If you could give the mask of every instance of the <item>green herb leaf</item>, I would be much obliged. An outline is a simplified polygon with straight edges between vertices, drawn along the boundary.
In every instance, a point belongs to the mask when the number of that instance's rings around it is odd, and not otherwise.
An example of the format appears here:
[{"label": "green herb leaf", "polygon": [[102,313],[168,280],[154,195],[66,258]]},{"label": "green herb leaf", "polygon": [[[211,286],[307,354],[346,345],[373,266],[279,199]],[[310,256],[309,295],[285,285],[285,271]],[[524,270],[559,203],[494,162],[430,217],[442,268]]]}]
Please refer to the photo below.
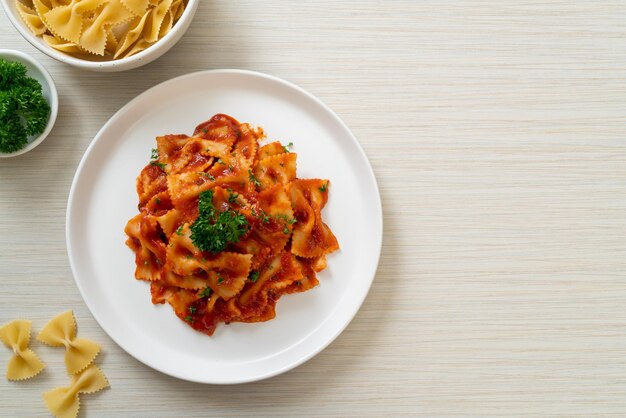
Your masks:
[{"label": "green herb leaf", "polygon": [[229,192],[228,201],[230,203],[235,203],[236,199],[238,198],[239,194],[232,192],[232,189],[229,189],[230,194]]},{"label": "green herb leaf", "polygon": [[294,144],[291,142],[290,141],[287,145],[283,145],[284,152],[286,153],[290,153],[290,149],[289,148],[293,147]]},{"label": "green herb leaf", "polygon": [[185,318],[185,321],[190,322],[190,323],[193,322],[193,317],[189,315]]},{"label": "green herb leaf", "polygon": [[224,279],[220,276],[218,276],[217,284],[219,285],[224,282]]},{"label": "green herb leaf", "polygon": [[199,216],[190,227],[192,241],[196,247],[203,251],[208,251],[212,253],[217,253],[224,250],[229,244],[239,242],[242,236],[248,232],[249,224],[245,216],[231,209],[224,212],[218,212],[213,205],[213,190],[201,192],[198,204]]},{"label": "green herb leaf", "polygon": [[212,289],[210,287],[206,287],[200,294],[201,299],[202,298],[210,296]]},{"label": "green herb leaf", "polygon": [[256,187],[260,187],[261,185],[260,181],[256,178],[250,169],[248,169],[248,171],[249,181],[253,183]]},{"label": "green herb leaf", "polygon": [[191,305],[188,308],[189,313],[194,314],[196,312],[197,308],[195,306]]},{"label": "green herb leaf", "polygon": [[165,169],[167,165],[165,163],[161,163],[157,161],[150,161],[150,165],[157,166],[162,170],[165,171]]},{"label": "green herb leaf", "polygon": [[254,271],[250,274],[249,278],[252,283],[254,283],[258,280],[260,273],[259,271]]},{"label": "green herb leaf", "polygon": [[216,180],[214,179],[216,178],[212,175],[208,173],[202,172],[198,172],[197,174],[201,176],[205,177],[212,181]]},{"label": "green herb leaf", "polygon": [[326,192],[328,186],[328,182],[327,182],[318,189],[322,192]]},{"label": "green herb leaf", "polygon": [[177,235],[182,236],[183,234],[183,225],[180,225],[175,232],[176,232]]},{"label": "green herb leaf", "polygon": [[153,148],[151,151],[151,160],[157,160],[159,157],[158,150],[157,148]]}]

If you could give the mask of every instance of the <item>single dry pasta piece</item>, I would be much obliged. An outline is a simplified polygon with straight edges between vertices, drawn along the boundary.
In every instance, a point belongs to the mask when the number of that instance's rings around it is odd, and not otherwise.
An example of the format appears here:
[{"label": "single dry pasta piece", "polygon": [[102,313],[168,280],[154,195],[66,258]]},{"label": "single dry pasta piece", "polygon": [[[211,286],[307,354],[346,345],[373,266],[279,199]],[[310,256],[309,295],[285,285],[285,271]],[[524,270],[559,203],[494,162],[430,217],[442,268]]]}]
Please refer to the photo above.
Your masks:
[{"label": "single dry pasta piece", "polygon": [[85,52],[78,45],[74,43],[65,41],[61,39],[51,35],[43,35],[43,38],[46,43],[53,48],[63,52],[72,53],[81,53]]},{"label": "single dry pasta piece", "polygon": [[107,39],[107,29],[130,21],[133,17],[132,13],[122,4],[120,0],[110,0],[104,6],[100,12],[88,21],[84,21],[84,27],[80,37],[79,45],[89,52],[98,55],[104,55]]},{"label": "single dry pasta piece", "polygon": [[172,4],[172,0],[161,0],[157,6],[150,10],[148,19],[144,31],[144,37],[145,41],[150,42],[156,42],[159,38],[159,34],[161,26]]},{"label": "single dry pasta piece", "polygon": [[79,394],[92,394],[108,387],[109,385],[107,378],[97,366],[91,365],[80,373],[73,376],[69,386],[54,389],[43,394],[44,402],[52,414],[58,418],[76,418],[80,408],[80,401]]},{"label": "single dry pasta piece", "polygon": [[7,367],[6,376],[8,380],[22,380],[31,378],[35,376],[45,368],[45,365],[29,347],[31,327],[31,322],[27,320],[14,320],[0,328],[0,339],[8,348],[13,350],[14,354],[9,361]]},{"label": "single dry pasta piece", "polygon": [[83,28],[85,13],[94,11],[104,4],[108,0],[73,0],[70,4],[53,8],[43,15],[51,32],[61,38],[74,43],[80,43],[80,39]]},{"label": "single dry pasta piece", "polygon": [[304,292],[319,284],[316,274],[327,267],[326,254],[339,249],[336,238],[320,216],[328,198],[328,181],[319,179],[298,179],[296,173],[297,155],[278,142],[259,147],[265,136],[263,130],[238,121],[228,115],[218,114],[196,127],[192,136],[181,134],[156,137],[157,148],[150,163],[146,165],[137,178],[138,214],[128,221],[125,230],[128,237],[126,242],[135,254],[137,280],[149,281],[153,304],[169,303],[178,317],[200,332],[212,335],[219,323],[268,321],[276,316],[275,305],[283,294]]},{"label": "single dry pasta piece", "polygon": [[16,7],[21,17],[31,31],[36,35],[43,35],[48,29],[35,9],[27,6],[18,0],[16,3]]},{"label": "single dry pasta piece", "polygon": [[90,340],[76,338],[76,322],[72,311],[69,310],[56,316],[46,324],[37,337],[38,340],[53,347],[66,347],[65,362],[67,371],[70,375],[75,374],[83,370],[89,366],[98,354],[100,350],[100,345]]}]

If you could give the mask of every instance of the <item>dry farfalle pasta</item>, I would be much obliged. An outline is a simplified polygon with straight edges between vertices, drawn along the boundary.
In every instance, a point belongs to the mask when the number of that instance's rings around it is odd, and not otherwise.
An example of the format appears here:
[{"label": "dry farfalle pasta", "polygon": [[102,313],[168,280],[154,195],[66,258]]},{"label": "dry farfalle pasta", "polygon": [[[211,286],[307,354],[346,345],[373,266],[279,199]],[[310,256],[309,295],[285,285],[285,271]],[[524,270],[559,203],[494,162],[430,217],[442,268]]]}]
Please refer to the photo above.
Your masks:
[{"label": "dry farfalle pasta", "polygon": [[76,322],[72,311],[69,310],[56,316],[46,324],[37,337],[39,341],[54,347],[66,347],[65,362],[68,374],[75,374],[86,368],[93,361],[100,351],[100,345],[90,340],[76,338]]},{"label": "dry farfalle pasta", "polygon": [[107,379],[100,369],[96,365],[92,365],[73,377],[69,386],[54,389],[43,394],[43,397],[47,407],[54,416],[58,418],[75,418],[78,414],[80,407],[79,393],[89,394],[97,392],[110,386]]},{"label": "dry farfalle pasta", "polygon": [[35,376],[46,366],[28,346],[30,340],[31,322],[26,320],[14,320],[0,328],[0,340],[9,348],[13,350],[14,354],[7,366],[6,377],[10,380],[24,380]]},{"label": "dry farfalle pasta", "polygon": [[18,12],[28,28],[36,35],[41,37],[50,47],[66,53],[78,55],[93,55],[113,59],[118,59],[134,55],[149,47],[165,36],[182,15],[186,6],[186,0],[15,0]]}]

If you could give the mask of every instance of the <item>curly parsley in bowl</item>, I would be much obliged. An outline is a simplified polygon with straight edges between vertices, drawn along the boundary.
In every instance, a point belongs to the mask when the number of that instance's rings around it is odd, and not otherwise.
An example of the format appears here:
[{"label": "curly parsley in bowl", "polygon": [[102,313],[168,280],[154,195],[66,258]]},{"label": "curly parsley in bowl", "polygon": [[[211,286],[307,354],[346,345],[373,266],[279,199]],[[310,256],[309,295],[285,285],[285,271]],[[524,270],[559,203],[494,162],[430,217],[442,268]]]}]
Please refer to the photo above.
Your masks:
[{"label": "curly parsley in bowl", "polygon": [[19,155],[28,151],[38,145],[49,133],[56,118],[58,103],[57,94],[52,79],[43,67],[27,55],[16,51],[0,50],[0,157],[7,157]]}]

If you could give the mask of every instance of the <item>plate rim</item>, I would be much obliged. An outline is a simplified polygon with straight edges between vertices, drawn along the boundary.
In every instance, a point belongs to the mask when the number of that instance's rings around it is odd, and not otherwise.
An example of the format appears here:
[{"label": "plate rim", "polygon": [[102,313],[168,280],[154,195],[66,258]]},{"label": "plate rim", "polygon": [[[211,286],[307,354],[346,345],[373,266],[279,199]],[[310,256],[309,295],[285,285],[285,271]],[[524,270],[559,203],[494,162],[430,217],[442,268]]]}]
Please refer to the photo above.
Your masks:
[{"label": "plate rim", "polygon": [[[318,98],[301,87],[287,80],[265,73],[255,71],[239,69],[214,69],[187,73],[164,81],[153,86],[137,95],[113,114],[97,132],[84,152],[74,174],[68,197],[65,220],[66,250],[73,278],[83,300],[89,311],[100,327],[125,353],[145,365],[166,375],[183,380],[197,383],[226,385],[247,383],[267,379],[289,371],[308,361],[325,349],[338,338],[352,321],[360,310],[368,295],[378,270],[382,248],[384,232],[383,211],[379,187],[371,163],[359,141],[342,119],[327,105]],[[187,377],[182,374],[149,362],[139,356],[131,353],[124,343],[115,336],[103,325],[101,318],[90,305],[89,298],[78,277],[76,264],[73,259],[72,228],[71,214],[73,213],[76,202],[76,191],[81,175],[94,148],[106,131],[127,111],[132,108],[146,96],[158,90],[188,78],[214,75],[236,75],[264,80],[278,83],[303,95],[320,107],[347,133],[348,137],[357,148],[365,164],[366,171],[374,190],[377,228],[380,232],[375,238],[375,253],[374,268],[367,280],[363,294],[347,317],[345,322],[323,342],[296,360],[268,372],[252,374],[248,376],[231,379],[199,379]]]}]

